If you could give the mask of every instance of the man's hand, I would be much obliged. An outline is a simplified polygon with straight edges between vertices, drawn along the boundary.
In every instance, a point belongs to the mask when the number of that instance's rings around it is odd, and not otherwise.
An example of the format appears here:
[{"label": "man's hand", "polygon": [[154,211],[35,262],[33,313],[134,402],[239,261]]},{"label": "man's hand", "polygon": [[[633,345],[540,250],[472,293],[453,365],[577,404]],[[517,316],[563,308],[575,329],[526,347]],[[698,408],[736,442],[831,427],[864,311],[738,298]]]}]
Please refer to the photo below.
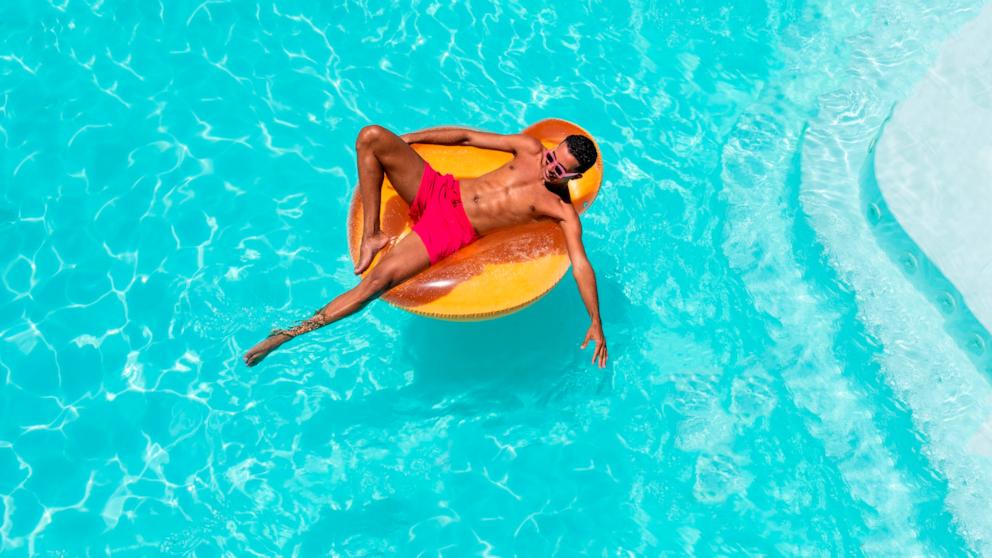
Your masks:
[{"label": "man's hand", "polygon": [[608,356],[606,343],[601,324],[597,323],[592,323],[589,328],[584,340],[580,348],[585,349],[589,341],[593,341],[595,345],[595,349],[591,362],[602,368],[605,367]]}]

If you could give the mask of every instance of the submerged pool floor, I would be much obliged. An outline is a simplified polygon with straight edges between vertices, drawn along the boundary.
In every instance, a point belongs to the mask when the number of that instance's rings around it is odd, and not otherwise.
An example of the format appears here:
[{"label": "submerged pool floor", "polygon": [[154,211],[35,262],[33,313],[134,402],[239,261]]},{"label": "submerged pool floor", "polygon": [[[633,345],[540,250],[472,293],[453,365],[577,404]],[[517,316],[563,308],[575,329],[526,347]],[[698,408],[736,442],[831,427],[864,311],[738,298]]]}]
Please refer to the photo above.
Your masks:
[{"label": "submerged pool floor", "polygon": [[992,247],[992,224],[987,217],[992,214],[992,47],[987,40],[992,34],[992,5],[988,5],[941,48],[938,59],[905,100],[899,103],[885,129],[878,146],[877,167],[878,183],[890,209],[913,240],[962,296],[965,303],[986,330],[992,329]]}]

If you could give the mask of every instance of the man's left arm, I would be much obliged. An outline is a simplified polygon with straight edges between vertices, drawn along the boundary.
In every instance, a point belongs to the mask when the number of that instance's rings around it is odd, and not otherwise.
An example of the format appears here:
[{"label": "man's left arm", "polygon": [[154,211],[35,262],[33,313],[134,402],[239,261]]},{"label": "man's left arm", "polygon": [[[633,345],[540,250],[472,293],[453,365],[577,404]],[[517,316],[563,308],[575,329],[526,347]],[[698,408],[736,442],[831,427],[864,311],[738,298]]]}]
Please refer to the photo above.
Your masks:
[{"label": "man's left arm", "polygon": [[582,240],[582,229],[578,214],[572,205],[557,199],[547,209],[547,213],[558,221],[565,236],[568,254],[571,261],[573,275],[576,281],[582,299],[592,322],[580,348],[585,348],[589,341],[594,341],[595,347],[592,362],[604,368],[608,357],[606,343],[601,321],[596,280],[594,270],[586,255]]}]

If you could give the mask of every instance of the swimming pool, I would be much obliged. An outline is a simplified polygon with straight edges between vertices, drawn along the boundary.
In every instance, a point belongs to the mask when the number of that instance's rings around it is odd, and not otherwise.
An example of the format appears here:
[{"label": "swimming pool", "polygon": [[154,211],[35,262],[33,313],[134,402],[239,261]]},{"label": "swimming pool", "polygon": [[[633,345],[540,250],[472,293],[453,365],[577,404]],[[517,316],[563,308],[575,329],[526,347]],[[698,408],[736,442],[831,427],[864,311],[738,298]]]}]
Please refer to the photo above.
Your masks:
[{"label": "swimming pool", "polygon": [[[892,223],[872,200],[871,150],[892,110],[936,57],[941,42],[979,13],[983,2],[745,2],[730,6],[645,3],[573,5],[569,12],[512,2],[402,5],[218,2],[4,3],[0,9],[0,273],[0,552],[17,555],[469,555],[848,554],[992,554],[992,521],[984,509],[992,494],[992,463],[971,445],[992,415],[986,356],[970,353],[925,287],[893,258]],[[602,192],[583,220],[587,250],[597,274],[612,365],[599,371],[578,348],[588,320],[570,277],[537,304],[502,320],[463,324],[424,320],[383,304],[289,344],[252,370],[239,356],[272,327],[303,317],[355,282],[345,244],[345,213],[355,181],[354,136],[368,122],[402,131],[456,123],[510,133],[548,116],[570,119],[597,135],[606,167]]]}]

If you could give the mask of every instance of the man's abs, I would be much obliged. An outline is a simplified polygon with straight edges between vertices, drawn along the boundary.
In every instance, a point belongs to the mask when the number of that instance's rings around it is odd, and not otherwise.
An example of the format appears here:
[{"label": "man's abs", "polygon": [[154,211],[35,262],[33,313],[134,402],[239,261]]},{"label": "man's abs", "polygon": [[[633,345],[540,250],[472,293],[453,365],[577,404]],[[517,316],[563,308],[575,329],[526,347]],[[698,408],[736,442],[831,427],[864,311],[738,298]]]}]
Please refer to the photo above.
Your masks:
[{"label": "man's abs", "polygon": [[503,227],[530,222],[541,216],[536,211],[538,197],[541,193],[541,186],[524,184],[510,186],[477,180],[462,180],[462,200],[467,215],[475,230],[481,235]]}]

